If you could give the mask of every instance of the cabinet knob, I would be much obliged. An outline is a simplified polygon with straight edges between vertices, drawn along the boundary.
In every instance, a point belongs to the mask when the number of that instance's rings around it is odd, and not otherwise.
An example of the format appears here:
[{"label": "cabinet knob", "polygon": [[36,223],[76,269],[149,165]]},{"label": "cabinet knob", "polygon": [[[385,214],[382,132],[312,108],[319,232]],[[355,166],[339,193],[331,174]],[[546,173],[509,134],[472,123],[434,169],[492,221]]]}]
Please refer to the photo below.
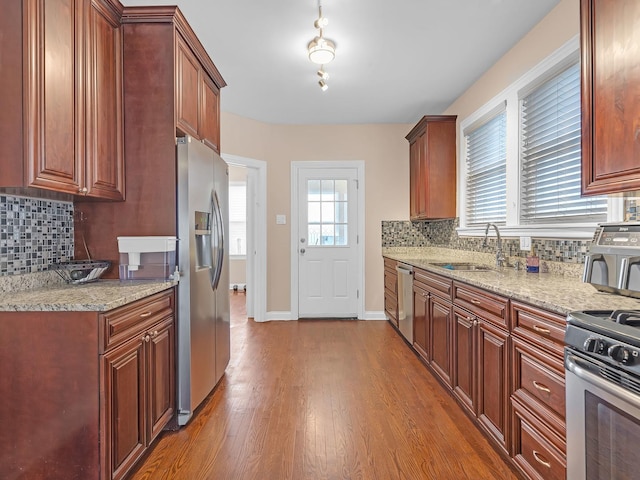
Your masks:
[{"label": "cabinet knob", "polygon": [[149,341],[150,343],[151,336],[148,334],[143,337],[144,341],[148,343]]},{"label": "cabinet knob", "polygon": [[87,187],[83,187],[78,190],[78,193],[85,195],[88,193],[88,189]]}]

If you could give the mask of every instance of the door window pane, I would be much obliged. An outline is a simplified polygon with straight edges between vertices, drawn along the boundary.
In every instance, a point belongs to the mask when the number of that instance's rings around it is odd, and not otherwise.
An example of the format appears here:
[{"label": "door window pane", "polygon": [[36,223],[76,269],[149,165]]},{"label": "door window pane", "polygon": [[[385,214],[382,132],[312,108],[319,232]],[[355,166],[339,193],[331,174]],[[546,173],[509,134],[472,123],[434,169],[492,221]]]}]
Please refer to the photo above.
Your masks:
[{"label": "door window pane", "polygon": [[348,229],[347,222],[348,200],[348,181],[340,179],[336,180],[331,179],[307,180],[307,202],[308,246],[332,246],[337,245],[348,246]]}]

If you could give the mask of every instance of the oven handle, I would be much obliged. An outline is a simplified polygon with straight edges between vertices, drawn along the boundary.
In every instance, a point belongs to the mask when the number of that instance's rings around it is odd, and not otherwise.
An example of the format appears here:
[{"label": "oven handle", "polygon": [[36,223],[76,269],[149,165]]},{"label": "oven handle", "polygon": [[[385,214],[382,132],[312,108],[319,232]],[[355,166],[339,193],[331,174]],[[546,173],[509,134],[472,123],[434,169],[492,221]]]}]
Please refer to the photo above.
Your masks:
[{"label": "oven handle", "polygon": [[595,371],[598,367],[592,363],[574,355],[568,354],[565,361],[565,366],[568,370],[579,378],[594,385],[612,395],[625,401],[635,407],[640,409],[640,396],[636,395],[625,389],[603,378]]}]

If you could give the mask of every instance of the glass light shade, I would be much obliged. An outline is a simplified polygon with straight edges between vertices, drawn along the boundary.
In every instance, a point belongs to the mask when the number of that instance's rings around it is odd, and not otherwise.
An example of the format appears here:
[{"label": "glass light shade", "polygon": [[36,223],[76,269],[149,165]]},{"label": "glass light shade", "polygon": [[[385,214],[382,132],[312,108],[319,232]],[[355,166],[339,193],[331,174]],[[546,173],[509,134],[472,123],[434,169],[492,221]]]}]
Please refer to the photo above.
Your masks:
[{"label": "glass light shade", "polygon": [[322,37],[315,37],[308,45],[308,55],[310,60],[314,63],[322,65],[329,63],[335,58],[335,45],[333,42]]}]

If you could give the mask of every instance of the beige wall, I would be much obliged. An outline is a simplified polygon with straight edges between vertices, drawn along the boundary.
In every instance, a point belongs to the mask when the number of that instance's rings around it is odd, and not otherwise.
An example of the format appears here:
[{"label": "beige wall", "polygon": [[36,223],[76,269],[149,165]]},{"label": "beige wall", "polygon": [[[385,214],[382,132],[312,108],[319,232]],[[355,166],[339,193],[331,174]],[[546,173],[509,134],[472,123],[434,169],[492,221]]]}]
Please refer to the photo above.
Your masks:
[{"label": "beige wall", "polygon": [[555,8],[520,41],[449,107],[444,113],[458,115],[458,122],[465,119],[543,60],[552,53],[579,33],[579,0],[562,0]]},{"label": "beige wall", "polygon": [[[292,161],[324,161],[363,160],[365,165],[365,310],[381,312],[383,308],[383,267],[381,255],[381,220],[408,219],[408,144],[404,137],[413,126],[408,124],[376,125],[300,126],[266,124],[232,114],[223,112],[221,122],[221,143],[223,153],[265,161],[267,165],[267,237],[268,247],[267,270],[267,311],[290,311],[290,194],[290,174]],[[286,214],[287,225],[275,225],[275,214]]]},{"label": "beige wall", "polygon": [[[380,221],[385,220],[407,220],[409,211],[408,198],[409,175],[408,168],[408,144],[404,137],[414,125],[410,124],[309,126],[294,126],[266,124],[222,111],[221,143],[223,152],[267,162],[267,228],[268,248],[267,271],[267,311],[290,311],[290,165],[292,161],[364,160],[366,192],[365,253],[365,310],[382,312],[383,308],[383,266],[381,258]],[[555,50],[579,33],[579,0],[562,0],[559,5],[443,113],[457,115],[460,121],[479,108]],[[275,225],[275,214],[287,214],[287,225]]]}]

